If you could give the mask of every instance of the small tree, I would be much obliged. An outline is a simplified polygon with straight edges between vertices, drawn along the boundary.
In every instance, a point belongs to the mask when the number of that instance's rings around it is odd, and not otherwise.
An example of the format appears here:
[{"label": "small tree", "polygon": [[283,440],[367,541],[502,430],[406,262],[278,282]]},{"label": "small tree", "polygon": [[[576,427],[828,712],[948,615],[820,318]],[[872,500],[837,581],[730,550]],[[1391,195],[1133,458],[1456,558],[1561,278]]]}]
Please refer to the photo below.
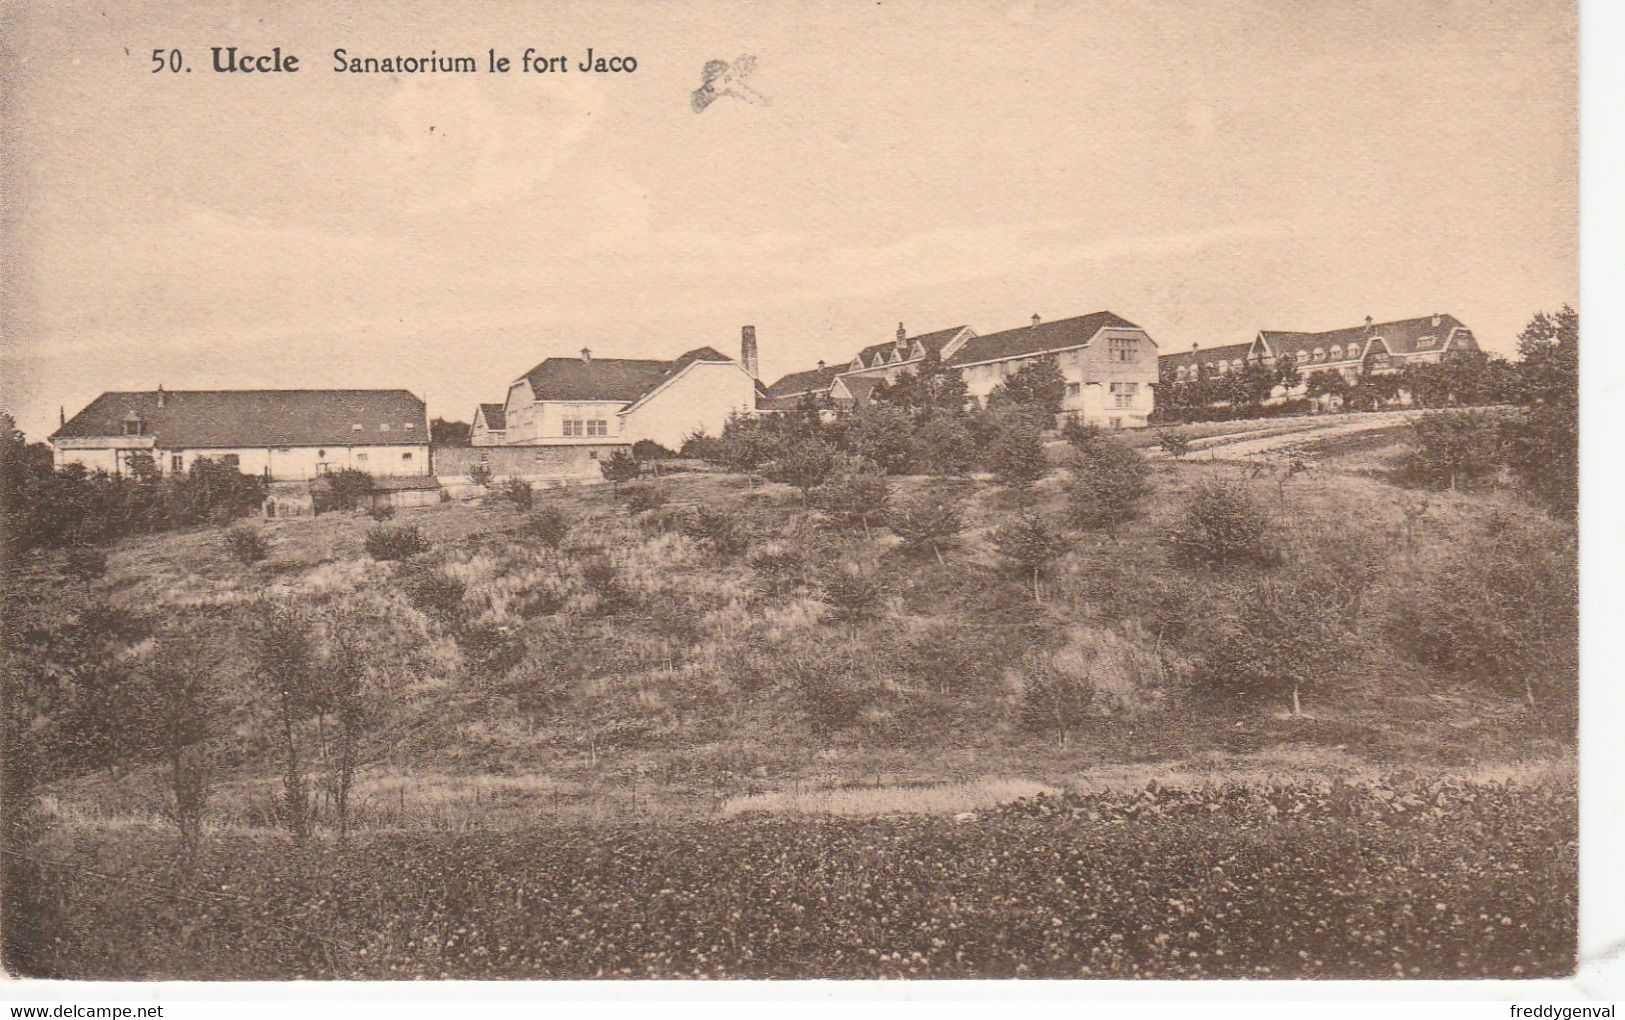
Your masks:
[{"label": "small tree", "polygon": [[518,513],[528,513],[534,502],[534,491],[529,480],[515,477],[508,480],[503,487],[503,495]]},{"label": "small tree", "polygon": [[1177,556],[1185,562],[1213,567],[1221,567],[1239,564],[1273,565],[1279,556],[1268,534],[1269,518],[1240,483],[1205,479],[1196,488],[1180,520],[1170,537]]},{"label": "small tree", "polygon": [[962,413],[949,413],[939,412],[928,417],[917,430],[915,460],[924,469],[934,474],[950,476],[962,476],[975,465],[977,454],[976,443]]},{"label": "small tree", "polygon": [[847,439],[851,449],[886,473],[893,475],[909,474],[916,469],[913,419],[907,410],[890,404],[872,404],[853,415],[848,422]]},{"label": "small tree", "polygon": [[1066,551],[1067,543],[1065,537],[1035,512],[1027,512],[1018,517],[1015,521],[1000,528],[993,534],[993,542],[999,553],[1014,562],[1030,580],[1034,603],[1042,603],[1041,573]]},{"label": "small tree", "polygon": [[460,622],[463,616],[466,585],[462,581],[428,565],[418,565],[415,570],[404,564],[398,579],[409,602],[421,612],[447,626],[454,626]]},{"label": "small tree", "polygon": [[1073,457],[1072,477],[1068,486],[1069,503],[1068,514],[1073,524],[1085,529],[1105,528],[1129,519],[1136,513],[1137,505],[1150,491],[1147,467],[1138,452],[1113,437],[1102,435],[1095,441],[1076,448]]},{"label": "small tree", "polygon": [[481,462],[470,466],[465,474],[470,484],[484,488],[489,488],[493,481],[493,472],[487,463]]},{"label": "small tree", "polygon": [[631,481],[639,477],[642,469],[638,459],[627,449],[617,449],[610,456],[600,462],[600,470],[604,478],[616,487],[625,482]]},{"label": "small tree", "polygon": [[816,437],[796,435],[780,436],[774,458],[767,466],[765,473],[770,480],[788,484],[801,491],[803,502],[807,502],[812,489],[820,485],[830,476],[836,465],[835,449]]},{"label": "small tree", "polygon": [[870,520],[885,513],[890,494],[887,480],[884,474],[876,470],[859,468],[847,471],[827,481],[813,493],[813,503],[822,512],[834,520],[847,525],[861,524],[866,537],[870,536]]},{"label": "small tree", "polygon": [[893,506],[888,517],[888,524],[902,541],[904,550],[918,552],[928,548],[935,554],[939,564],[945,563],[941,550],[963,530],[964,524],[962,506],[957,499],[947,496],[921,496],[900,501]]},{"label": "small tree", "polygon": [[1054,357],[1045,357],[1024,366],[994,389],[989,396],[990,405],[1014,405],[1038,410],[1047,415],[1059,414],[1065,396],[1066,381]]},{"label": "small tree", "polygon": [[205,653],[200,642],[171,634],[161,636],[144,667],[143,717],[146,751],[166,765],[168,792],[165,813],[176,826],[179,843],[179,859],[183,869],[188,871],[196,859],[215,766],[209,745],[218,712],[213,677],[219,663]]},{"label": "small tree", "polygon": [[539,542],[544,548],[555,554],[568,536],[570,529],[570,522],[563,512],[552,506],[546,506],[530,514],[523,526],[525,534]]},{"label": "small tree", "polygon": [[863,622],[878,615],[885,595],[884,589],[872,569],[860,565],[848,564],[833,569],[824,575],[820,583],[823,600],[832,607],[836,619],[852,626],[854,630]]},{"label": "small tree", "polygon": [[245,526],[229,528],[224,534],[226,546],[231,555],[241,563],[250,564],[264,560],[268,554],[267,546],[259,533]]},{"label": "small tree", "polygon": [[311,618],[285,602],[264,602],[255,614],[257,627],[252,645],[258,678],[271,703],[277,722],[283,773],[282,821],[296,842],[304,842],[310,835],[314,814],[298,731],[301,723],[313,713],[317,702],[316,681],[316,660],[311,635]]},{"label": "small tree", "polygon": [[323,476],[329,487],[331,503],[335,509],[352,510],[369,500],[373,489],[373,480],[369,474],[355,469],[346,468]]},{"label": "small tree", "polygon": [[374,560],[402,560],[426,551],[431,547],[428,540],[414,524],[395,527],[381,525],[368,529],[364,539],[364,548]]},{"label": "small tree", "polygon": [[353,613],[340,607],[329,609],[327,620],[327,651],[321,672],[322,699],[335,721],[335,744],[329,780],[332,792],[340,840],[346,839],[349,832],[349,808],[354,776],[358,763],[361,742],[370,719],[367,691],[367,659],[362,641],[358,635]]},{"label": "small tree", "polygon": [[632,483],[625,486],[620,493],[626,504],[628,511],[634,514],[657,509],[665,505],[667,498],[665,491],[655,484]]},{"label": "small tree", "polygon": [[1429,413],[1411,422],[1412,448],[1402,468],[1404,474],[1421,483],[1445,486],[1453,490],[1460,485],[1469,484],[1494,472],[1502,460],[1504,435],[1501,419],[1487,411],[1465,410]]},{"label": "small tree", "polygon": [[1023,657],[1020,669],[1022,684],[1022,715],[1033,728],[1054,730],[1059,748],[1067,748],[1071,733],[1086,721],[1093,705],[1095,692],[1092,677],[1070,660],[1061,662],[1056,654],[1042,650],[1034,650]]},{"label": "small tree", "polygon": [[1160,448],[1168,455],[1176,459],[1182,459],[1190,452],[1192,445],[1192,439],[1187,433],[1174,429],[1162,429],[1155,434]]},{"label": "small tree", "polygon": [[989,453],[992,471],[1001,483],[1024,495],[1048,472],[1049,466],[1044,447],[1042,433],[1035,423],[1023,416],[1017,416],[1007,423],[1000,431]]}]

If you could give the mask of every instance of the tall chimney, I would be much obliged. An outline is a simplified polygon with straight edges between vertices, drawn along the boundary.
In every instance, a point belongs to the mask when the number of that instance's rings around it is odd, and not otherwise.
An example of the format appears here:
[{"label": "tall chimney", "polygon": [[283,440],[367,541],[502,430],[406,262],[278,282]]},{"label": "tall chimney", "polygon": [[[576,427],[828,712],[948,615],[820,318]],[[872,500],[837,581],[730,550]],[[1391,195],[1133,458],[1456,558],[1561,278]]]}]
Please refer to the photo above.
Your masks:
[{"label": "tall chimney", "polygon": [[1369,315],[1365,317],[1365,325],[1368,330],[1373,326],[1374,319]]},{"label": "tall chimney", "polygon": [[1041,320],[1040,316],[1036,313],[1031,316],[1031,322],[1032,326],[1036,326],[1040,324]]},{"label": "tall chimney", "polygon": [[826,364],[824,360],[821,359],[817,361],[817,370],[822,371],[826,368]]},{"label": "tall chimney", "polygon": [[59,427],[65,426],[65,406],[59,404]]},{"label": "tall chimney", "polygon": [[589,347],[583,347],[580,352],[581,360],[585,363],[591,361],[591,352]]},{"label": "tall chimney", "polygon": [[157,386],[156,396],[156,400],[158,408],[164,408],[166,403],[166,394],[161,383]]},{"label": "tall chimney", "polygon": [[741,329],[741,361],[744,368],[752,379],[759,379],[758,348],[754,325],[743,325]]},{"label": "tall chimney", "polygon": [[1441,317],[1439,313],[1434,313],[1431,319],[1431,324],[1433,328],[1439,328],[1441,321]]}]

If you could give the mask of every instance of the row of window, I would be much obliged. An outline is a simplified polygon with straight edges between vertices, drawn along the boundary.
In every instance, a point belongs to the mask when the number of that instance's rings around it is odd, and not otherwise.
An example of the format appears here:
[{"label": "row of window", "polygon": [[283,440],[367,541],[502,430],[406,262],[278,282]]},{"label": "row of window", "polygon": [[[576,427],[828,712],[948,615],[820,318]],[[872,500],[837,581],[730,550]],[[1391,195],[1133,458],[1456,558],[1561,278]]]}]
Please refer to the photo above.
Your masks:
[{"label": "row of window", "polygon": [[562,433],[565,437],[608,436],[608,424],[606,419],[576,419],[568,418],[563,420],[563,429]]},{"label": "row of window", "polygon": [[[1358,344],[1350,344],[1346,349],[1334,344],[1329,349],[1316,347],[1312,351],[1288,352],[1282,356],[1285,360],[1305,364],[1358,358],[1360,349]],[[1245,359],[1237,358],[1229,361],[1204,362],[1200,367],[1208,376],[1223,375],[1229,372],[1242,370]],[[1198,378],[1196,366],[1178,365],[1175,369],[1175,381],[1194,381]]]}]

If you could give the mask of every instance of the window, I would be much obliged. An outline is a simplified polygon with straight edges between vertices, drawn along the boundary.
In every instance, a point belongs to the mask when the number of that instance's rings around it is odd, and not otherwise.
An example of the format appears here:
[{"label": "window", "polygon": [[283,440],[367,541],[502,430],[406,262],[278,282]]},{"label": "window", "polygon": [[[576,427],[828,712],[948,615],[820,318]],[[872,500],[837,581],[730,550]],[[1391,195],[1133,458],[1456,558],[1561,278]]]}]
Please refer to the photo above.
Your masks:
[{"label": "window", "polygon": [[1108,419],[1110,427],[1114,430],[1121,430],[1123,427],[1121,417],[1113,417]]},{"label": "window", "polygon": [[1313,360],[1317,362],[1324,361],[1326,356],[1325,348],[1317,348],[1314,349],[1313,356]]},{"label": "window", "polygon": [[236,468],[239,466],[239,455],[234,453],[229,453],[222,456],[222,461],[227,467]]},{"label": "window", "polygon": [[355,454],[355,459],[359,462],[366,462],[368,459],[368,454],[363,452]]},{"label": "window", "polygon": [[402,461],[413,461],[413,452],[403,452],[402,457]]},{"label": "window", "polygon": [[599,460],[599,451],[595,450],[589,450],[589,458],[595,461]]},{"label": "window", "polygon": [[182,454],[176,453],[171,455],[171,471],[178,474],[184,470],[184,460]]},{"label": "window", "polygon": [[608,432],[607,425],[607,420],[599,419],[587,421],[587,434],[590,436],[607,436]]},{"label": "window", "polygon": [[138,436],[143,434],[145,422],[138,418],[128,418],[123,423],[124,434],[130,436]]},{"label": "window", "polygon": [[390,432],[390,425],[387,423],[380,423],[379,428],[379,432]]},{"label": "window", "polygon": [[1109,385],[1112,398],[1112,406],[1116,408],[1132,408],[1138,384],[1133,382],[1114,382]]},{"label": "window", "polygon": [[1108,343],[1108,357],[1111,362],[1132,362],[1138,359],[1138,341],[1133,338],[1109,338]]},{"label": "window", "polygon": [[359,432],[363,430],[362,424],[358,423],[354,423],[352,426],[352,431]]},{"label": "window", "polygon": [[1081,391],[1081,383],[1073,382],[1066,383],[1066,397],[1076,397],[1080,395]]},{"label": "window", "polygon": [[1350,358],[1354,358],[1358,357],[1360,348],[1359,348],[1358,344],[1350,344],[1347,350],[1347,356]]},{"label": "window", "polygon": [[1183,382],[1186,378],[1186,370],[1184,366],[1176,366],[1174,377],[1176,382]]},{"label": "window", "polygon": [[567,437],[608,436],[607,419],[585,419],[575,418],[563,420],[563,435]]},{"label": "window", "polygon": [[1337,360],[1341,360],[1342,354],[1342,348],[1338,345],[1333,345],[1330,349],[1330,358],[1335,361]]},{"label": "window", "polygon": [[411,422],[406,422],[403,426],[404,430],[409,431],[413,431],[415,428],[415,423]]}]

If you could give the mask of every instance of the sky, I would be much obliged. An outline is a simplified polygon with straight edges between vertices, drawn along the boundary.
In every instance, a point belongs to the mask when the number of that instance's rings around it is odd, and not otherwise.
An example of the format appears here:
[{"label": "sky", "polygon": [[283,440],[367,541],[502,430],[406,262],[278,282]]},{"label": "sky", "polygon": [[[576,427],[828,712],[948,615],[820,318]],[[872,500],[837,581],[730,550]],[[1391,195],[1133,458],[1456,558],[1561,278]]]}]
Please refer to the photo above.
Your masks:
[{"label": "sky", "polygon": [[[508,383],[547,356],[670,357],[703,344],[736,354],[741,324],[756,325],[765,382],[894,336],[968,324],[982,333],[1109,308],[1146,328],[1164,352],[1248,340],[1261,328],[1315,330],[1449,311],[1491,351],[1507,354],[1532,313],[1578,301],[1575,9],[1546,0],[1234,0],[908,3],[416,3],[341,14],[299,1],[274,5],[35,4],[0,11],[4,225],[0,262],[0,404],[36,439],[105,390],[403,386],[428,398],[431,415],[469,421],[476,401],[502,401]],[[339,75],[330,54],[520,56],[530,46],[542,53],[634,55],[634,74]],[[689,102],[705,61],[754,55],[751,84],[767,105],[724,97],[696,115]],[[297,53],[298,74],[214,74],[209,48]],[[192,73],[151,73],[154,47],[181,49]]]}]

